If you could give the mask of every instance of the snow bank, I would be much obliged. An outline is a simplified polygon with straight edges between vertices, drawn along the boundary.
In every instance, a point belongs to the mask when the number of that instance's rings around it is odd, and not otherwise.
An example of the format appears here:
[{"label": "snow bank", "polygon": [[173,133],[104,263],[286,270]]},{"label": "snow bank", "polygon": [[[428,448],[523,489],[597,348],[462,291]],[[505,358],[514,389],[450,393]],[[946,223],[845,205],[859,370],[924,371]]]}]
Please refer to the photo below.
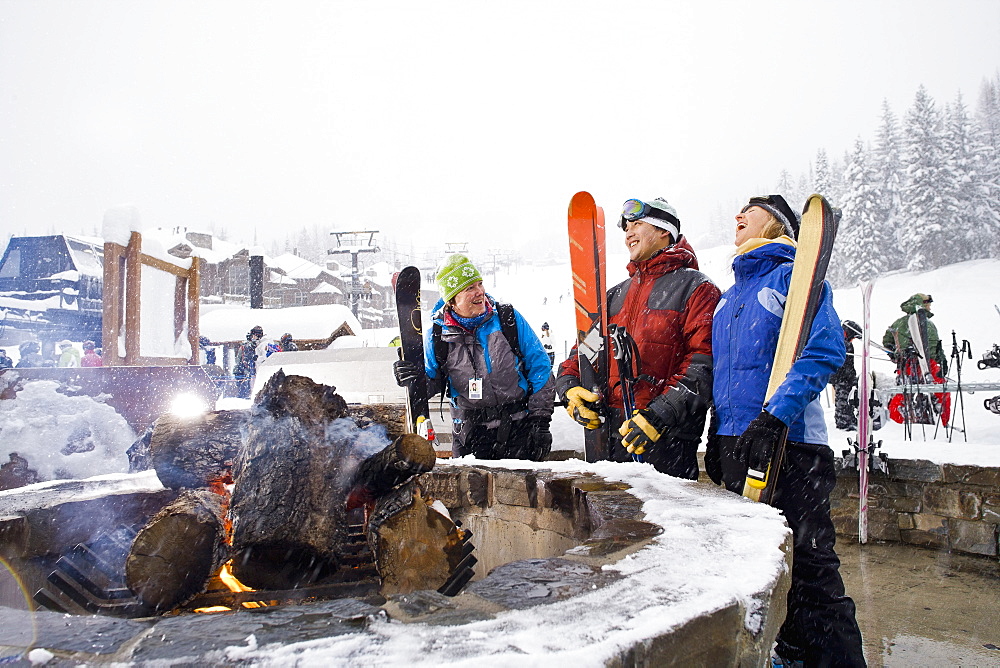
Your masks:
[{"label": "snow bank", "polygon": [[111,407],[87,396],[66,396],[57,392],[58,383],[51,381],[27,382],[14,399],[0,401],[0,457],[6,463],[9,453],[16,452],[26,459],[42,480],[65,478],[86,478],[103,474],[128,472],[129,464],[126,451],[137,438],[124,418]]}]

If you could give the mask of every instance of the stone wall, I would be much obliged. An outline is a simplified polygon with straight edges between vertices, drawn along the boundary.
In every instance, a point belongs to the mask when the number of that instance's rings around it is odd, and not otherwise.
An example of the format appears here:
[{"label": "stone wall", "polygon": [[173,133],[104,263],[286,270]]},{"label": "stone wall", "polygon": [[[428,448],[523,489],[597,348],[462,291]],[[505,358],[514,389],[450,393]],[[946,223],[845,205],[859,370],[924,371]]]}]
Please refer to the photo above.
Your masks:
[{"label": "stone wall", "polygon": [[[936,464],[926,460],[889,459],[889,475],[876,471],[869,477],[868,534],[871,540],[899,542],[995,558],[1000,554],[998,535],[1000,528],[1000,468],[945,464]],[[839,535],[858,538],[859,487],[858,472],[852,469],[840,469],[836,488],[831,497],[832,516]]]}]

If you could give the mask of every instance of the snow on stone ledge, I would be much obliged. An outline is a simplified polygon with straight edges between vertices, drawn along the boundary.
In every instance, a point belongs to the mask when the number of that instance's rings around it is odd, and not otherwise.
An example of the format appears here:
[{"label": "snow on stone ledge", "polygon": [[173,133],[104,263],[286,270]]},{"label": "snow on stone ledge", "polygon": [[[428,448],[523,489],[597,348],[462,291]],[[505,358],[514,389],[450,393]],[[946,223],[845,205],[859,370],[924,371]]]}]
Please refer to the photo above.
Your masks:
[{"label": "snow on stone ledge", "polygon": [[772,588],[787,566],[780,546],[790,533],[778,511],[708,485],[666,476],[643,464],[585,463],[578,461],[533,463],[519,460],[483,461],[465,457],[451,463],[522,469],[531,467],[558,472],[594,472],[608,481],[623,481],[632,486],[629,492],[642,501],[647,520],[662,526],[665,531],[643,548],[604,568],[616,571],[623,577],[590,593],[527,609],[500,613],[490,619],[455,625],[436,625],[375,619],[364,632],[296,643],[257,646],[255,642],[226,649],[226,658],[261,665],[326,666],[330,665],[501,666],[604,665],[627,648],[670,631],[699,616],[709,614],[737,602],[749,611],[745,624],[753,633],[761,603],[756,597]]}]

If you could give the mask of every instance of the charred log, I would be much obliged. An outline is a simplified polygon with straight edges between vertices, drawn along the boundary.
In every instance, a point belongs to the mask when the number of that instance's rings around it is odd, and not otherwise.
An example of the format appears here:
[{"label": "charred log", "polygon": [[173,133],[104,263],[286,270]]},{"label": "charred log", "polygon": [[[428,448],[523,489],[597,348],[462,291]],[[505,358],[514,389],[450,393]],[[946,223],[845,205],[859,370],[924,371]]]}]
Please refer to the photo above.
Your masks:
[{"label": "charred log", "polygon": [[161,416],[156,422],[149,438],[149,460],[163,485],[170,489],[191,488],[204,488],[219,480],[229,478],[234,460],[242,444],[242,429],[247,420],[248,412],[244,410],[213,411],[200,416],[184,418],[168,414]]},{"label": "charred log", "polygon": [[257,394],[248,419],[246,440],[235,461],[233,471],[234,487],[230,511],[233,529],[234,575],[245,584],[256,589],[288,589],[318,582],[337,567],[336,547],[346,541],[346,498],[353,471],[349,448],[328,438],[328,425],[347,414],[346,402],[330,387],[317,384],[303,376],[287,376],[279,369]]},{"label": "charred log", "polygon": [[362,404],[349,406],[349,414],[360,428],[365,428],[373,424],[378,424],[383,426],[389,439],[394,440],[406,433],[407,429],[405,406],[393,404]]},{"label": "charred log", "polygon": [[381,593],[385,596],[425,589],[435,589],[450,595],[457,593],[472,576],[472,566],[475,562],[468,533],[457,526],[443,506],[423,497],[418,486],[410,482],[381,497],[378,501],[369,522],[369,542],[375,551],[377,568],[382,579]]},{"label": "charred log", "polygon": [[188,601],[204,591],[211,577],[229,557],[225,538],[223,496],[205,490],[188,490],[154,516],[137,534],[125,565],[126,584],[142,603],[156,610],[169,610]]},{"label": "charred log", "polygon": [[[234,575],[245,584],[256,589],[284,589],[314,584],[335,573],[341,564],[350,565],[354,550],[349,529],[348,510],[366,505],[410,477],[433,467],[435,454],[431,444],[419,436],[405,435],[370,457],[370,435],[361,430],[342,399],[333,389],[299,376],[286,376],[281,370],[270,378],[257,396],[247,423],[246,440],[234,463],[234,488],[230,514],[233,523]],[[389,409],[372,409],[372,415],[389,414]]]},{"label": "charred log", "polygon": [[380,496],[414,476],[432,469],[436,460],[436,453],[429,441],[415,434],[406,434],[397,438],[393,443],[374,455],[363,461],[357,469],[356,484],[362,486],[374,497]]}]

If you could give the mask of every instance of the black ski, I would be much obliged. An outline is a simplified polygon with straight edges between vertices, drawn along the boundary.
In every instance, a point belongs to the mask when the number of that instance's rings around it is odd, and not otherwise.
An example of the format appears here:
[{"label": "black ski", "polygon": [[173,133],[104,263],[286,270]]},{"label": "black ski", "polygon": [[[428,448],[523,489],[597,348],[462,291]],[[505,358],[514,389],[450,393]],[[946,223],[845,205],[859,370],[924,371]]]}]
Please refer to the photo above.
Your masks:
[{"label": "black ski", "polygon": [[433,442],[436,438],[429,418],[429,397],[427,377],[423,371],[425,363],[420,296],[421,273],[416,267],[407,266],[399,274],[396,281],[395,292],[401,344],[400,353],[403,360],[415,362],[421,371],[416,380],[407,387],[407,424],[411,431]]}]

